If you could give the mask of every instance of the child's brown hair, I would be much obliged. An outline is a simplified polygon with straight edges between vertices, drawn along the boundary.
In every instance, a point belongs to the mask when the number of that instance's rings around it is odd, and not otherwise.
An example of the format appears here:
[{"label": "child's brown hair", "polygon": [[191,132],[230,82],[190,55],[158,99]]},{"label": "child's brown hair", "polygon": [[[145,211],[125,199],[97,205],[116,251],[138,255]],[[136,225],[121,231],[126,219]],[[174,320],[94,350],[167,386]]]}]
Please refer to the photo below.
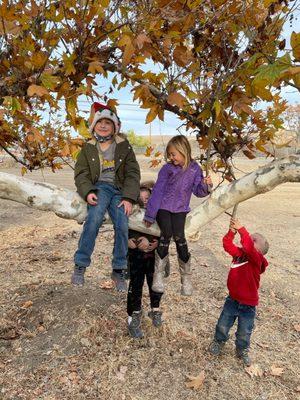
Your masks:
[{"label": "child's brown hair", "polygon": [[168,156],[171,145],[172,146],[184,157],[185,161],[183,167],[185,169],[187,168],[192,160],[191,151],[191,147],[189,142],[185,135],[177,135],[170,139],[170,140],[167,145],[165,153],[165,157],[166,161],[168,160],[169,156]]}]

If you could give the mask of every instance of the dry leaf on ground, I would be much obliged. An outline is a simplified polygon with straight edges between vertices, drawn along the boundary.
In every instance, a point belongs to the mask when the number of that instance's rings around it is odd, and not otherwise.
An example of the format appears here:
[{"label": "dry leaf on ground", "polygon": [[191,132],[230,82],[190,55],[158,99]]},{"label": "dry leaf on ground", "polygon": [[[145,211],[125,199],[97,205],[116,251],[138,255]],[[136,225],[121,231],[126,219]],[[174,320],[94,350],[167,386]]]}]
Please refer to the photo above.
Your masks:
[{"label": "dry leaf on ground", "polygon": [[116,374],[117,379],[122,380],[120,381],[125,381],[125,374],[127,370],[127,367],[125,366],[120,366],[119,369]]},{"label": "dry leaf on ground", "polygon": [[261,368],[260,368],[258,364],[252,364],[251,366],[247,367],[245,367],[245,371],[252,377],[261,377],[263,376],[263,372]]},{"label": "dry leaf on ground", "polygon": [[25,308],[26,309],[32,306],[33,304],[34,303],[30,300],[26,301],[26,302],[22,304],[21,308]]},{"label": "dry leaf on ground", "polygon": [[114,284],[112,280],[104,280],[106,281],[101,281],[99,286],[100,286],[101,289],[112,289],[114,288]]},{"label": "dry leaf on ground", "polygon": [[295,324],[294,327],[294,329],[298,332],[300,332],[300,324]]},{"label": "dry leaf on ground", "polygon": [[284,368],[277,367],[276,368],[273,364],[270,369],[270,374],[274,376],[281,376],[283,374],[284,370]]},{"label": "dry leaf on ground", "polygon": [[189,382],[186,382],[186,387],[189,388],[196,389],[194,390],[201,388],[205,379],[205,372],[203,371],[201,371],[199,375],[195,377],[193,376],[188,376]]}]

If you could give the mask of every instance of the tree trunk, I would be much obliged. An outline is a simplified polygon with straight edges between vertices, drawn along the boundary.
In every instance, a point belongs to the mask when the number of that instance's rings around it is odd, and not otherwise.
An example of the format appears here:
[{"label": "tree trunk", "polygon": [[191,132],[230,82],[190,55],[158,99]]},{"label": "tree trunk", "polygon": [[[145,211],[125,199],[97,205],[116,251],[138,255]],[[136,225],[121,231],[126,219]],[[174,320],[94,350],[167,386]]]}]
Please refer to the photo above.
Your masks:
[{"label": "tree trunk", "polygon": [[[214,191],[204,202],[191,211],[188,215],[186,223],[186,234],[189,239],[197,239],[201,227],[216,218],[225,211],[230,208],[239,203],[257,195],[271,190],[280,184],[287,182],[300,182],[300,158],[296,156],[289,157],[275,161],[262,167],[255,171],[244,176],[228,185],[221,186]],[[73,219],[80,223],[84,221],[86,214],[86,204],[77,193],[66,189],[59,188],[52,184],[35,182],[30,180],[5,173],[0,173],[0,198],[11,200],[45,211],[52,211],[60,217],[68,219]],[[144,212],[137,207],[134,207],[134,211],[129,220],[129,224],[130,228],[143,232],[151,233],[155,235],[159,235],[159,227],[155,224],[148,230],[143,223],[143,218]]]}]

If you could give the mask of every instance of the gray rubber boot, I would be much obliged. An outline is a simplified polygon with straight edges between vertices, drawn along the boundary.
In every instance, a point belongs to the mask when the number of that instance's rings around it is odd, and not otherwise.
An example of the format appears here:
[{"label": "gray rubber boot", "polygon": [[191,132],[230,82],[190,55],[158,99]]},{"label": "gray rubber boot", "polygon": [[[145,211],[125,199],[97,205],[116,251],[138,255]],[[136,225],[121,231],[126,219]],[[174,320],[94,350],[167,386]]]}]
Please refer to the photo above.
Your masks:
[{"label": "gray rubber boot", "polygon": [[155,292],[159,293],[163,293],[164,291],[164,281],[165,271],[166,265],[168,261],[168,255],[166,256],[162,259],[160,258],[157,252],[155,252],[155,269],[153,277],[152,290]]},{"label": "gray rubber boot", "polygon": [[128,323],[128,330],[129,334],[131,337],[136,339],[143,338],[143,333],[141,329],[141,322],[142,312],[140,312],[136,311],[132,313],[131,321],[132,322]]},{"label": "gray rubber boot", "polygon": [[193,289],[191,279],[191,274],[192,276],[191,269],[191,256],[189,256],[189,258],[187,262],[186,263],[184,262],[178,257],[179,268],[181,276],[181,282],[182,286],[181,287],[181,295],[186,296],[191,296],[193,292]]},{"label": "gray rubber boot", "polygon": [[244,365],[245,366],[249,367],[251,364],[251,360],[248,353],[249,353],[249,349],[248,348],[244,349],[237,349],[236,347],[236,354],[237,358],[241,359]]},{"label": "gray rubber boot", "polygon": [[76,265],[75,264],[74,269],[71,279],[71,283],[75,286],[84,286],[84,276],[86,269],[86,267],[81,267]]}]

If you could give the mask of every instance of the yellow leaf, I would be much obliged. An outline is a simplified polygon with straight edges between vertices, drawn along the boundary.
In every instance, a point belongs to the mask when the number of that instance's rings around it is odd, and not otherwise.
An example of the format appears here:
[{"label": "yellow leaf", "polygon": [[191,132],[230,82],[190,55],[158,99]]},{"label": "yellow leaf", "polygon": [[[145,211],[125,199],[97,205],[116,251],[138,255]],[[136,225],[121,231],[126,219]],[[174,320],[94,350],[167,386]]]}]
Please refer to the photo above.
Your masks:
[{"label": "yellow leaf", "polygon": [[84,119],[82,118],[80,121],[79,125],[77,126],[77,130],[81,136],[85,137],[86,138],[90,138],[91,136],[91,135]]},{"label": "yellow leaf", "polygon": [[193,376],[188,376],[189,382],[186,382],[186,386],[187,388],[191,388],[197,390],[195,389],[200,389],[203,385],[205,378],[205,372],[203,371],[201,371],[199,375],[195,377]]},{"label": "yellow leaf", "polygon": [[71,54],[69,57],[67,54],[63,54],[64,67],[65,71],[65,75],[69,75],[77,73],[73,63],[75,61],[76,57],[76,55],[75,54]]},{"label": "yellow leaf", "polygon": [[147,124],[151,122],[155,119],[158,114],[158,108],[159,107],[155,106],[151,108],[146,117],[146,124]]},{"label": "yellow leaf", "polygon": [[300,61],[300,33],[297,33],[293,31],[291,35],[291,37],[290,41],[293,52],[293,56],[294,56],[296,61]]},{"label": "yellow leaf", "polygon": [[90,63],[89,62],[88,72],[92,73],[94,76],[97,72],[102,74],[105,75],[105,72],[103,68],[101,63],[98,61],[94,61]]},{"label": "yellow leaf", "polygon": [[21,169],[21,175],[23,176],[28,172],[26,167],[24,165]]},{"label": "yellow leaf", "polygon": [[45,95],[48,95],[49,93],[47,89],[45,87],[33,84],[28,87],[27,92],[28,96],[33,97],[31,96],[38,95],[36,96],[41,97]]},{"label": "yellow leaf", "polygon": [[218,118],[219,115],[221,110],[221,105],[219,101],[220,100],[215,100],[213,107],[213,110],[214,108],[216,114],[216,118]]},{"label": "yellow leaf", "polygon": [[147,157],[150,157],[154,149],[152,146],[147,146],[146,150],[144,155]]},{"label": "yellow leaf", "polygon": [[173,92],[169,94],[167,101],[169,104],[179,106],[177,107],[181,108],[185,105],[186,101],[185,97],[179,93],[177,92]]}]

